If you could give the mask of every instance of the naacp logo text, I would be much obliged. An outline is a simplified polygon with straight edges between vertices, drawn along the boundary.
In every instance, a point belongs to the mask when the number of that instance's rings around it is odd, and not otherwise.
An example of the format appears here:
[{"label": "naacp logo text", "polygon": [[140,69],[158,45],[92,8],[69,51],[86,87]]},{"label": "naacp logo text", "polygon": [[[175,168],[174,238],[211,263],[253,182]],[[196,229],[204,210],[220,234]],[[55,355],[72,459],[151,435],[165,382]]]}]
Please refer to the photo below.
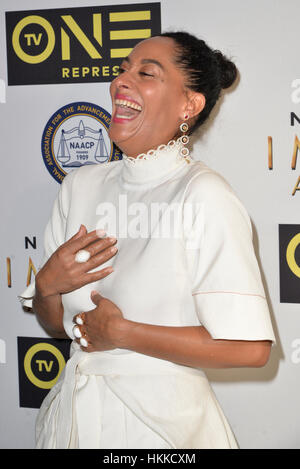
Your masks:
[{"label": "naacp logo text", "polygon": [[161,32],[160,3],[136,3],[127,5],[121,5],[22,11],[6,12],[7,55],[8,69],[8,85],[45,84],[91,82],[109,82],[117,75],[120,63],[130,52],[139,41],[157,35]]},{"label": "naacp logo text", "polygon": [[26,337],[18,337],[19,384],[20,407],[39,408],[43,400],[49,391],[56,383],[69,357],[70,340],[58,339],[42,339]]},{"label": "naacp logo text", "polygon": [[52,177],[54,177],[57,182],[61,183],[67,173],[73,169],[81,166],[101,163],[105,163],[111,161],[121,159],[121,153],[108,137],[108,129],[111,119],[110,114],[101,107],[91,103],[83,102],[69,104],[61,108],[51,116],[44,130],[42,138],[42,153],[45,164]]}]

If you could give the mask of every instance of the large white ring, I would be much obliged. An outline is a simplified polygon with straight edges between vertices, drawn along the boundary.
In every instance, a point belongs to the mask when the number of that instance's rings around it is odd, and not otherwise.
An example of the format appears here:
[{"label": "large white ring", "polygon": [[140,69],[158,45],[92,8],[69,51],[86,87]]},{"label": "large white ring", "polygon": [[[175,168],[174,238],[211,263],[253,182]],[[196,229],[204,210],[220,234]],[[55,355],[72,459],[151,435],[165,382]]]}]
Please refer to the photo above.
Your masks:
[{"label": "large white ring", "polygon": [[91,255],[89,251],[85,250],[81,250],[77,252],[75,256],[75,262],[79,263],[83,263],[88,261]]}]

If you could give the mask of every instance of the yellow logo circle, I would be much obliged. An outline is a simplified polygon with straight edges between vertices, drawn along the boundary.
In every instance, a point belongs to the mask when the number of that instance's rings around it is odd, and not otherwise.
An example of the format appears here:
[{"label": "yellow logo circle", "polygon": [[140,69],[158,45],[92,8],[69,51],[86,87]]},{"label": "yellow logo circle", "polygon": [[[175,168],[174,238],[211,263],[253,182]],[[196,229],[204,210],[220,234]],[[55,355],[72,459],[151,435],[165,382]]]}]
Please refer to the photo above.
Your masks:
[{"label": "yellow logo circle", "polygon": [[289,243],[287,247],[286,254],[286,258],[288,265],[290,269],[296,276],[300,278],[300,268],[296,261],[295,257],[295,253],[296,249],[300,244],[300,233],[299,233],[293,237]]},{"label": "yellow logo circle", "polygon": [[[32,64],[36,64],[42,62],[48,58],[51,54],[54,48],[55,44],[55,34],[53,29],[51,25],[45,18],[35,15],[31,15],[26,17],[19,21],[15,27],[12,36],[12,42],[14,50],[18,57],[24,62]],[[32,23],[40,25],[46,31],[48,38],[48,42],[46,48],[40,54],[34,55],[27,54],[22,48],[20,44],[20,35],[22,31],[27,25]]]},{"label": "yellow logo circle", "polygon": [[[31,383],[40,388],[45,389],[49,389],[55,385],[65,365],[65,360],[61,352],[54,346],[48,343],[39,343],[32,346],[27,352],[24,359],[24,366],[25,372],[27,376]],[[38,351],[47,351],[54,355],[58,362],[59,368],[57,375],[55,378],[49,381],[45,381],[41,380],[35,376],[32,370],[31,363],[34,356]]]}]

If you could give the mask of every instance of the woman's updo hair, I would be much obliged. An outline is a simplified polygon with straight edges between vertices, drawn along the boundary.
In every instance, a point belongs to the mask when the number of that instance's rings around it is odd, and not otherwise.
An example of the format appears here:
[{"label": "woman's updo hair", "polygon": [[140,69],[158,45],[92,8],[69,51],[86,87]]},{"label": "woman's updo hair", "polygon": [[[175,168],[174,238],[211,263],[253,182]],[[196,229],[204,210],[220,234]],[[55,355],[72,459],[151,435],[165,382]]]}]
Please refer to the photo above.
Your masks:
[{"label": "woman's updo hair", "polygon": [[201,93],[205,96],[206,102],[205,107],[198,116],[197,119],[189,132],[190,134],[205,122],[218,99],[222,89],[229,88],[234,82],[238,73],[235,64],[231,61],[219,51],[211,49],[204,41],[186,32],[171,32],[163,33],[159,36],[172,38],[175,43],[175,62],[183,71],[187,79],[186,86],[194,91]]}]

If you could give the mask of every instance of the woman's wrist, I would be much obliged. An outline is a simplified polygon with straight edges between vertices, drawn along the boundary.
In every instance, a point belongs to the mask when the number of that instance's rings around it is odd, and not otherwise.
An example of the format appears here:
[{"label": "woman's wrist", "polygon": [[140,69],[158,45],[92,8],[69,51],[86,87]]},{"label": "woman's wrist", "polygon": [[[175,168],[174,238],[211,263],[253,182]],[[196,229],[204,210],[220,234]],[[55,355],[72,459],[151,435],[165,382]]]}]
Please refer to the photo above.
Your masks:
[{"label": "woman's wrist", "polygon": [[36,296],[40,299],[46,299],[47,297],[60,296],[60,292],[54,292],[49,290],[48,282],[44,280],[43,275],[41,279],[41,275],[40,270],[36,275],[35,280],[35,284]]},{"label": "woman's wrist", "polygon": [[130,341],[130,332],[131,334],[133,328],[136,323],[132,321],[119,317],[121,318],[116,318],[116,321],[114,329],[114,336],[113,341],[115,344],[116,348],[121,348],[125,349],[129,347]]},{"label": "woman's wrist", "polygon": [[41,325],[47,332],[51,336],[57,338],[67,338],[64,328],[63,321],[63,316],[64,310],[60,294],[54,295],[44,295],[43,290],[44,289],[40,290],[36,284],[36,289],[32,304],[34,312],[38,320]]}]

